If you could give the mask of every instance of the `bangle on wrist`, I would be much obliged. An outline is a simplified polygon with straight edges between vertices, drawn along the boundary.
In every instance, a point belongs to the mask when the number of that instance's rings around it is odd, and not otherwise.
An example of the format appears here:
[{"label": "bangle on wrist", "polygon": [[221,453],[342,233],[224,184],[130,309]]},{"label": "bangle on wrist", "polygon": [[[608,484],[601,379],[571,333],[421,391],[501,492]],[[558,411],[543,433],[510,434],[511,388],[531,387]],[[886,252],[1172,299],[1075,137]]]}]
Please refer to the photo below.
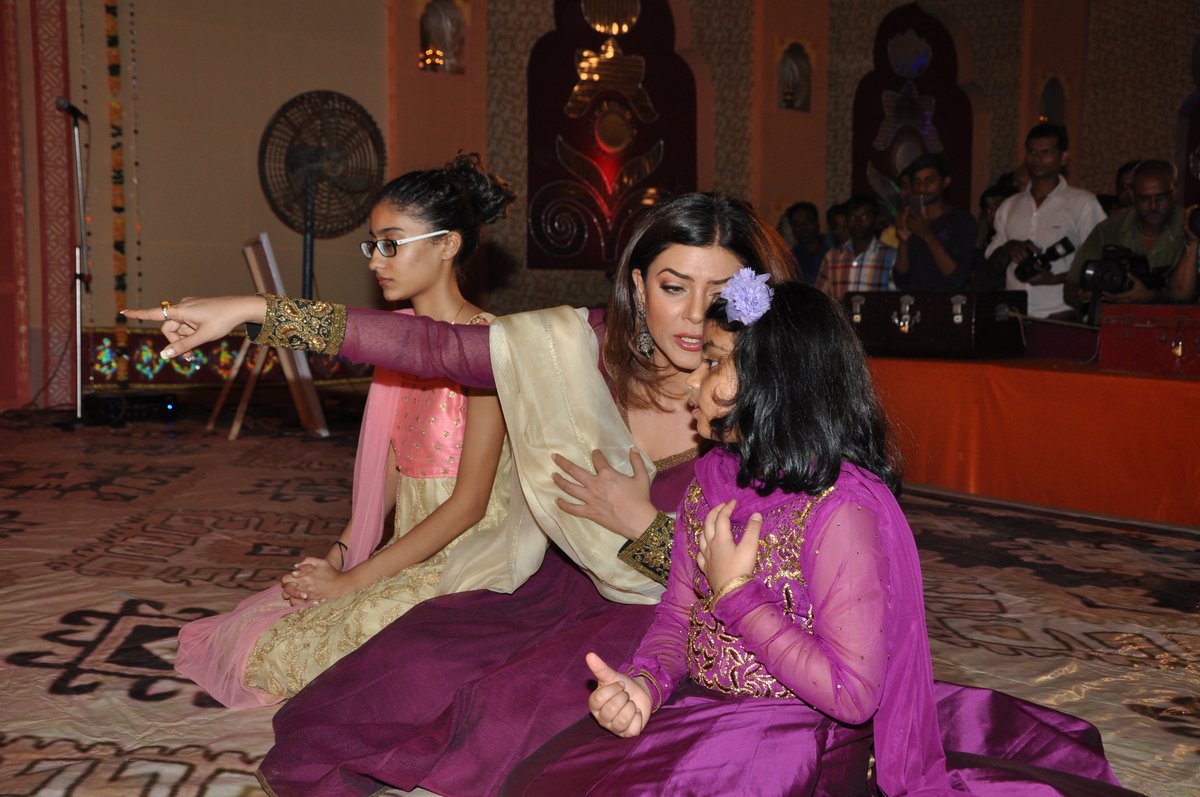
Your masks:
[{"label": "bangle on wrist", "polygon": [[720,599],[731,592],[749,582],[755,579],[753,574],[744,574],[730,579],[714,592],[709,599],[709,609],[712,610]]},{"label": "bangle on wrist", "polygon": [[334,545],[339,552],[340,562],[339,571],[345,572],[346,558],[348,551],[348,546],[340,540],[335,540]]}]

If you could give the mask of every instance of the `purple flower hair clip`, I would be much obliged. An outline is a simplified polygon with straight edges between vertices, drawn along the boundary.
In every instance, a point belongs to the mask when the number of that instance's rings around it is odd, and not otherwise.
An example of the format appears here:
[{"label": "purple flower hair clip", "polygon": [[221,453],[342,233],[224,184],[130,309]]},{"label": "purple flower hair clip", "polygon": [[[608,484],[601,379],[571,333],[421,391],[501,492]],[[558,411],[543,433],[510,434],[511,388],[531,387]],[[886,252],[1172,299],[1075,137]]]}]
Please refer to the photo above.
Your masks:
[{"label": "purple flower hair clip", "polygon": [[735,273],[720,294],[727,301],[726,314],[728,321],[735,321],[748,325],[756,321],[769,309],[774,290],[766,284],[771,277],[767,274],[757,274],[752,268],[744,267]]}]

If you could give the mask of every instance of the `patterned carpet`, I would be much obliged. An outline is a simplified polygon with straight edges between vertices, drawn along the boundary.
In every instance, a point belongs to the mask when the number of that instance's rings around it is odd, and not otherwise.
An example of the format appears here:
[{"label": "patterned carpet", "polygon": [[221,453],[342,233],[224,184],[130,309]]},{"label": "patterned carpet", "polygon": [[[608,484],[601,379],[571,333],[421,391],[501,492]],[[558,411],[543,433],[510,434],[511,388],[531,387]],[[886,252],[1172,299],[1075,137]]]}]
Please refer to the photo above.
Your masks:
[{"label": "patterned carpet", "polygon": [[[0,650],[6,695],[0,713],[0,795],[237,797],[262,794],[252,773],[270,743],[272,709],[228,713],[171,671],[176,629],[190,619],[230,608],[245,595],[270,583],[305,550],[323,550],[348,517],[352,463],[361,397],[350,393],[327,408],[331,439],[307,438],[282,410],[270,419],[254,408],[238,441],[202,434],[207,406],[184,407],[174,422],[139,422],[123,427],[61,428],[62,413],[7,413],[0,419]],[[1200,794],[1200,628],[1197,624],[1200,531],[1084,519],[909,490],[903,502],[922,549],[934,662],[939,678],[995,688],[1081,715],[1100,727],[1114,768],[1126,786],[1156,796]]]}]

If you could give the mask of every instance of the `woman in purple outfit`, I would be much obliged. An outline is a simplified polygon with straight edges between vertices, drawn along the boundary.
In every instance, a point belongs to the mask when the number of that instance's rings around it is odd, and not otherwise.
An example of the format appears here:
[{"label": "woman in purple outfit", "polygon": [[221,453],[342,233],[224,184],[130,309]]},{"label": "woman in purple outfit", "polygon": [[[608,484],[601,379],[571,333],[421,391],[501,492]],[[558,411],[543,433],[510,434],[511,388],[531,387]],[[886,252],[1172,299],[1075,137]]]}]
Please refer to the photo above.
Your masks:
[{"label": "woman in purple outfit", "polygon": [[[794,279],[794,263],[782,241],[744,202],[727,197],[691,193],[663,202],[643,216],[623,254],[607,314],[561,308],[501,318],[491,329],[456,328],[416,318],[342,308],[328,303],[257,297],[190,299],[171,307],[164,328],[172,357],[224,334],[238,322],[264,323],[258,342],[315,348],[370,362],[377,351],[388,350],[391,369],[419,376],[446,376],[465,386],[498,389],[530,515],[478,550],[477,569],[497,569],[486,585],[501,592],[473,592],[430,600],[367,643],[366,650],[305,689],[276,716],[277,745],[262,764],[262,778],[276,794],[370,794],[382,783],[449,794],[493,794],[516,763],[576,719],[589,691],[587,671],[577,664],[593,648],[615,659],[627,656],[649,621],[667,575],[674,513],[692,476],[699,441],[687,403],[686,377],[700,363],[700,336],[705,310],[731,276],[745,266],[781,281]],[[540,559],[548,536],[559,551]],[[160,310],[128,313],[152,321]],[[530,527],[542,546],[530,552]],[[596,474],[572,464],[591,461]],[[451,573],[447,590],[462,588]]]}]

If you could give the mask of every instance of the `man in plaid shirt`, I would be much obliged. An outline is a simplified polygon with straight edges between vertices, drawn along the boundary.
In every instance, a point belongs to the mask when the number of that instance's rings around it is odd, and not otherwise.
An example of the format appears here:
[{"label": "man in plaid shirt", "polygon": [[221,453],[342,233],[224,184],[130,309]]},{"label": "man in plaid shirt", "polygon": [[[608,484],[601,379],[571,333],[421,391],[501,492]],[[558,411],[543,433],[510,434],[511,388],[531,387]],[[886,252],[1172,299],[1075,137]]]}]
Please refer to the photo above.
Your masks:
[{"label": "man in plaid shirt", "polygon": [[874,198],[864,195],[856,195],[847,202],[850,239],[843,245],[830,250],[824,258],[815,286],[839,302],[847,292],[889,290],[897,250],[880,242],[875,233],[878,210]]}]

